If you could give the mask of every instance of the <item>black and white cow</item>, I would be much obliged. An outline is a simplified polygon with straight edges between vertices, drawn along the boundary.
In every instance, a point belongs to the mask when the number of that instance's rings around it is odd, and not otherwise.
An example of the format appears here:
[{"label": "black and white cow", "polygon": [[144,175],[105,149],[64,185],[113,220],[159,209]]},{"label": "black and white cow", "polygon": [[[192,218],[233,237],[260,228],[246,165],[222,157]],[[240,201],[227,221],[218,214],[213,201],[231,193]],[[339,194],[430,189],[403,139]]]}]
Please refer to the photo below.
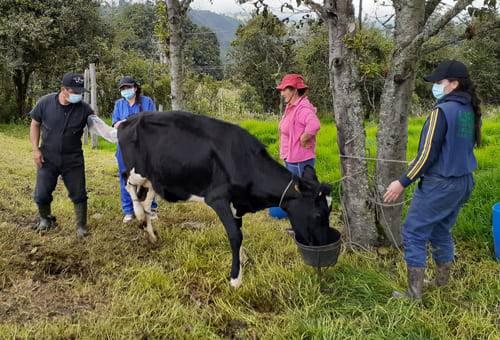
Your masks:
[{"label": "black and white cow", "polygon": [[262,144],[245,130],[236,125],[199,115],[177,111],[173,112],[145,112],[127,120],[119,126],[118,137],[127,171],[128,180],[127,189],[133,198],[135,215],[139,221],[143,222],[151,242],[157,241],[149,217],[151,203],[156,193],[169,202],[193,200],[204,202],[216,212],[225,227],[232,249],[231,285],[236,288],[241,284],[242,276],[240,253],[242,242],[242,218],[244,214],[279,205],[286,211],[297,238],[308,245],[321,245],[328,242],[325,229],[329,228],[330,198],[331,185],[318,183],[313,167],[307,167],[302,178],[293,175],[271,157]]}]

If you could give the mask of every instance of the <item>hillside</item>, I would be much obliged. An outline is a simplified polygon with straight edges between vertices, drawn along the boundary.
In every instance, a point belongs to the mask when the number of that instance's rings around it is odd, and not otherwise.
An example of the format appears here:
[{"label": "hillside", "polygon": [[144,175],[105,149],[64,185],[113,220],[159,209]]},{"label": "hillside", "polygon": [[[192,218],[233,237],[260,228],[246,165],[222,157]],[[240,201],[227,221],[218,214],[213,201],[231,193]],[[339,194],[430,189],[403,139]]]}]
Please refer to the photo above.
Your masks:
[{"label": "hillside", "polygon": [[240,23],[238,20],[231,17],[204,10],[190,10],[188,14],[190,18],[196,25],[206,27],[215,32],[219,41],[221,52],[221,56],[223,63],[229,50],[231,41],[235,39],[235,33]]}]

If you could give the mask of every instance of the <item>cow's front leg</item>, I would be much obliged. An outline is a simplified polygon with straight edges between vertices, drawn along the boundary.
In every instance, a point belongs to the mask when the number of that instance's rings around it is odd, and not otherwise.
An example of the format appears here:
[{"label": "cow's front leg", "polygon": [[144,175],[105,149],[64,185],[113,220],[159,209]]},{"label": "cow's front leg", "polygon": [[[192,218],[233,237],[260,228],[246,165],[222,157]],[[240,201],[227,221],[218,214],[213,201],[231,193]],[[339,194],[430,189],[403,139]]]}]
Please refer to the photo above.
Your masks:
[{"label": "cow's front leg", "polygon": [[152,187],[151,182],[147,181],[147,183],[143,186],[148,189],[145,200],[141,202],[144,212],[145,210],[146,227],[145,229],[148,235],[148,238],[149,242],[153,243],[153,244],[157,242],[157,238],[154,232],[151,219],[151,205],[153,201],[155,196],[155,192]]},{"label": "cow's front leg", "polygon": [[141,203],[137,195],[137,186],[132,184],[128,181],[127,180],[126,189],[127,191],[131,197],[133,204],[134,214],[138,221],[143,222],[145,218],[145,212]]},{"label": "cow's front leg", "polygon": [[230,283],[232,287],[237,288],[242,284],[242,276],[243,275],[240,258],[240,254],[242,242],[241,222],[241,218],[235,218],[232,213],[229,202],[224,200],[220,200],[213,202],[207,202],[216,212],[224,226],[229,239],[232,251],[232,263],[230,279]]}]

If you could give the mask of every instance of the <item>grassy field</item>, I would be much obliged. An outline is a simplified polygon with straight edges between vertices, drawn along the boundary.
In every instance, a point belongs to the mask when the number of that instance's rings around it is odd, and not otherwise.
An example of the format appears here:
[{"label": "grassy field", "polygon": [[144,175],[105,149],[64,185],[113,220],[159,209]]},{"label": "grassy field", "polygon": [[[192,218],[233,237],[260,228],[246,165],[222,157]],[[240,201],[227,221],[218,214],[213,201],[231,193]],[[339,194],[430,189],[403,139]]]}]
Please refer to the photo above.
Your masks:
[{"label": "grassy field", "polygon": [[[500,339],[500,265],[493,259],[491,233],[491,206],[500,196],[500,120],[498,116],[486,120],[484,126],[484,147],[478,150],[479,169],[476,173],[476,188],[470,201],[462,211],[455,229],[457,244],[457,260],[450,286],[427,291],[421,304],[390,299],[392,290],[406,287],[405,271],[401,253],[394,249],[385,255],[367,252],[343,252],[336,267],[329,269],[320,280],[313,270],[302,263],[292,239],[284,232],[289,223],[270,219],[265,212],[245,216],[243,229],[244,248],[249,260],[244,265],[243,286],[236,291],[229,286],[230,248],[222,226],[212,210],[199,203],[168,204],[162,201],[159,209],[160,219],[156,224],[161,242],[155,247],[148,245],[136,225],[122,225],[117,172],[112,146],[106,145],[98,151],[85,148],[87,181],[89,196],[89,224],[93,234],[83,242],[76,242],[72,205],[61,182],[56,189],[53,210],[58,219],[58,228],[45,235],[37,235],[30,228],[36,221],[35,206],[31,199],[35,173],[25,126],[0,126],[0,213],[0,338],[122,338],[282,338],[333,339],[337,338]],[[319,139],[317,169],[322,180],[334,182],[340,178],[334,126],[324,123]],[[277,156],[276,122],[245,121],[241,124],[268,145],[271,153]],[[422,119],[411,121],[408,157],[414,158]],[[375,126],[368,126],[368,146],[371,155],[375,155]],[[332,219],[335,224],[340,212],[335,208]]]}]

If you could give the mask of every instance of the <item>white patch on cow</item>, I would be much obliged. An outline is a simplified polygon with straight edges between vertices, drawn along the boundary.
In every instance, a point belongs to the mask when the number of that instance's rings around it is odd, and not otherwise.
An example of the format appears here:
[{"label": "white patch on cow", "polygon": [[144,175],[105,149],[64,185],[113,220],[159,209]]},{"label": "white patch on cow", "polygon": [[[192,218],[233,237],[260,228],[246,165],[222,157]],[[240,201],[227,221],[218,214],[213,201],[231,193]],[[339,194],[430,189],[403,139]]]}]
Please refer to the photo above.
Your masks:
[{"label": "white patch on cow", "polygon": [[135,173],[135,168],[133,168],[130,172],[129,174],[128,183],[135,186],[143,186],[147,180],[146,178],[139,174]]},{"label": "white patch on cow", "polygon": [[327,203],[329,208],[331,207],[332,203],[332,197],[330,196],[326,196]]},{"label": "white patch on cow", "polygon": [[198,202],[205,203],[205,201],[204,197],[197,196],[195,195],[191,195],[188,199],[187,201]]},{"label": "white patch on cow", "polygon": [[230,207],[233,217],[237,219],[241,219],[241,217],[239,216],[237,216],[237,211],[233,204],[234,203],[230,203]]},{"label": "white patch on cow", "polygon": [[239,271],[238,275],[236,279],[231,279],[230,283],[233,288],[239,288],[241,286],[242,282],[242,267],[240,263]]}]

